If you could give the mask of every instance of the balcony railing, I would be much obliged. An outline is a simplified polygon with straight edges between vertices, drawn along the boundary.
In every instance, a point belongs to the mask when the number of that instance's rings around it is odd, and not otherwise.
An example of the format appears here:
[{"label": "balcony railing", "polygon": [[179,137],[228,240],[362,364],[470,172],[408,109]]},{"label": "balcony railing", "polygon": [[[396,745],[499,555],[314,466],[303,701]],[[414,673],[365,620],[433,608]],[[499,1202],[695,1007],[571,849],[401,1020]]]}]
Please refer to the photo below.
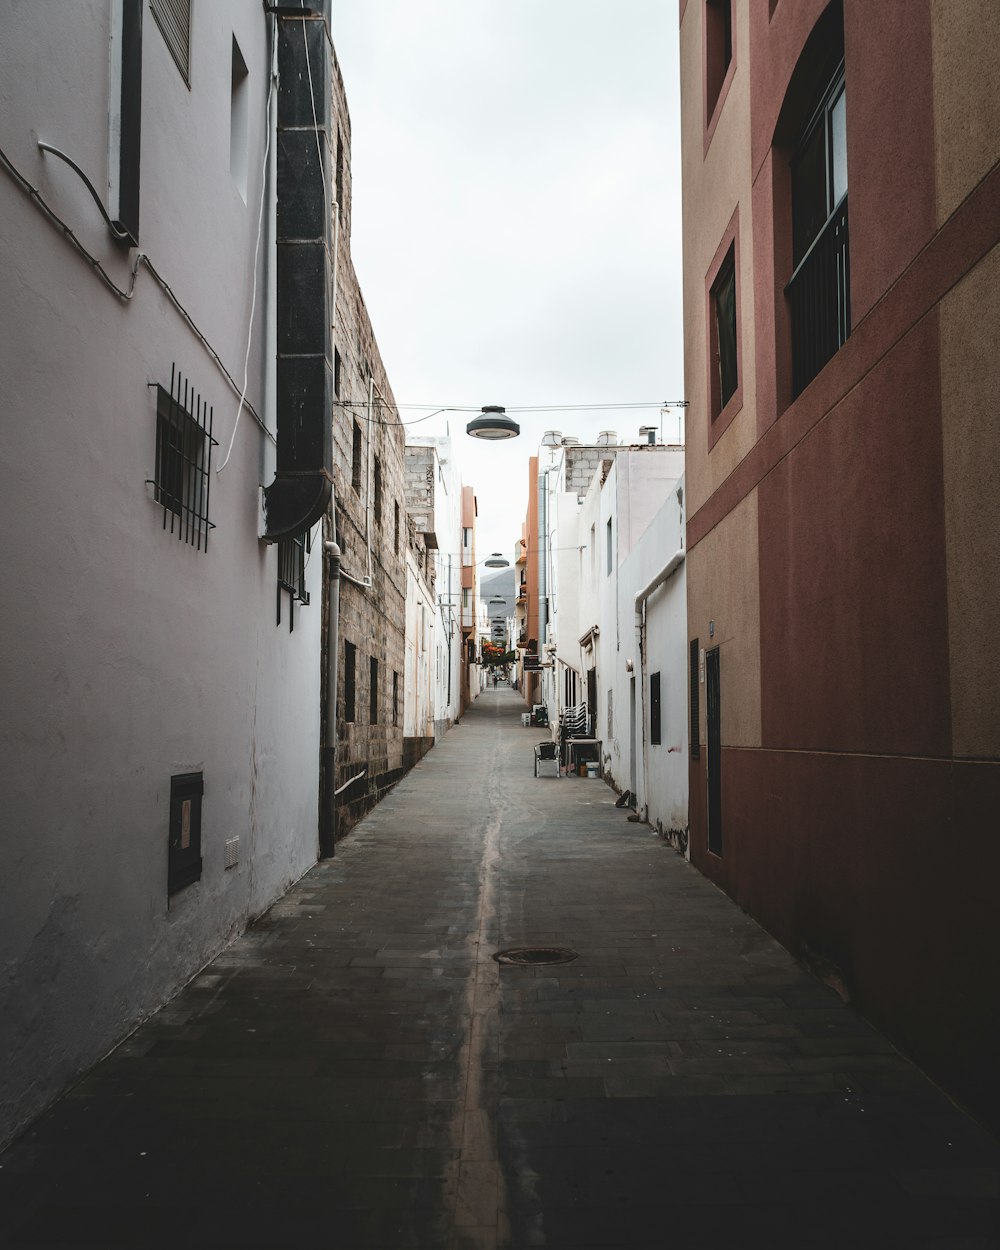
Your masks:
[{"label": "balcony railing", "polygon": [[848,201],[845,195],[800,262],[785,289],[790,305],[792,329],[793,394],[796,398],[845,342],[851,331]]}]

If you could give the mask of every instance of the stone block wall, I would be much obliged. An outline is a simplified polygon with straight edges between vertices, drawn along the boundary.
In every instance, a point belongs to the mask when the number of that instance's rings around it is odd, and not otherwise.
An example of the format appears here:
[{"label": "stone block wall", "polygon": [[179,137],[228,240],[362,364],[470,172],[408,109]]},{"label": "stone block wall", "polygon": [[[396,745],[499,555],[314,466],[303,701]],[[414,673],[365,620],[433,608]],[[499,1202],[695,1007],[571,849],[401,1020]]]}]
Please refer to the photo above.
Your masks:
[{"label": "stone block wall", "polygon": [[[336,400],[332,416],[336,539],[342,550],[337,678],[337,788],[358,777],[337,799],[337,834],[342,837],[404,773],[403,713],[407,523],[403,428],[350,255],[350,122],[339,72],[335,70],[333,88],[333,163],[341,198],[334,328]],[[353,719],[347,720],[347,646],[354,647]],[[324,594],[324,638],[328,638],[328,596]],[[328,656],[324,654],[322,675],[325,689]],[[395,715],[393,695],[394,675],[397,692]]]}]

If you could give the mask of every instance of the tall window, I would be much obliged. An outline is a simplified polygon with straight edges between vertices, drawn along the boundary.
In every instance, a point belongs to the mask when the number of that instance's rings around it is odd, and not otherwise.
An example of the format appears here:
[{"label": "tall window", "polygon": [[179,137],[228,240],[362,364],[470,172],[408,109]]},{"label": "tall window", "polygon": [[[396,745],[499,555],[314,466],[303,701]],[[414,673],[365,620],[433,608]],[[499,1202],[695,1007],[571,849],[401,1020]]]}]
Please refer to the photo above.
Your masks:
[{"label": "tall window", "polygon": [[844,343],[851,332],[850,299],[845,70],[841,62],[806,124],[791,159],[793,274],[786,288],[792,320],[793,394],[797,396]]},{"label": "tall window", "polygon": [[399,673],[394,670],[392,681],[392,726],[398,726],[399,722]]},{"label": "tall window", "polygon": [[398,501],[394,501],[394,552],[398,557],[400,542],[400,510]]},{"label": "tall window", "polygon": [[356,647],[351,643],[345,641],[344,668],[344,716],[345,722],[354,722],[356,718]]},{"label": "tall window", "polygon": [[359,422],[355,421],[353,425],[352,460],[352,486],[355,491],[360,493],[362,481],[362,431]]},{"label": "tall window", "polygon": [[374,486],[373,507],[374,519],[377,524],[381,524],[382,516],[383,495],[382,472],[380,460],[376,457],[374,461],[373,478],[374,476]]},{"label": "tall window", "polygon": [[379,663],[375,657],[370,657],[369,705],[369,720],[372,725],[378,723],[378,685]]},{"label": "tall window", "polygon": [[650,675],[649,711],[650,717],[650,744],[655,745],[661,745],[661,674],[657,672]]},{"label": "tall window", "polygon": [[[713,283],[711,289],[713,356],[718,374],[718,406],[713,402],[713,417],[718,415],[736,392],[738,384],[738,370],[735,247],[735,241],[730,245]],[[713,384],[713,401],[716,393],[716,388]]]},{"label": "tall window", "polygon": [[613,543],[613,526],[612,519],[609,517],[606,527],[606,571],[609,576],[613,569],[613,558],[614,554]]},{"label": "tall window", "polygon": [[706,124],[710,121],[716,109],[733,57],[732,0],[705,0],[705,68]]}]

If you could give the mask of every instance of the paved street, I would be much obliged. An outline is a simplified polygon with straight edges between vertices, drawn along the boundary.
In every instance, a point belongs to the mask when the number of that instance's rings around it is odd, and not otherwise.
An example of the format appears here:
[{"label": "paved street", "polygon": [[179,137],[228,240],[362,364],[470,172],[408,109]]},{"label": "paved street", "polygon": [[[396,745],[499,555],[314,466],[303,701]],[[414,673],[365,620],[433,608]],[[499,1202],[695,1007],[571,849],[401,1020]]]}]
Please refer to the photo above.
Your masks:
[{"label": "paved street", "polygon": [[[517,694],[490,690],[343,845],[0,1157],[0,1245],[40,1247],[409,1247],[484,1250],[500,1247],[738,1248],[749,1247],[995,1248],[1000,1147],[646,826],[630,824],[601,780],[533,778],[532,747],[541,731],[522,728]],[[570,947],[579,958],[557,967],[502,967],[492,957],[501,948],[528,945]]]}]

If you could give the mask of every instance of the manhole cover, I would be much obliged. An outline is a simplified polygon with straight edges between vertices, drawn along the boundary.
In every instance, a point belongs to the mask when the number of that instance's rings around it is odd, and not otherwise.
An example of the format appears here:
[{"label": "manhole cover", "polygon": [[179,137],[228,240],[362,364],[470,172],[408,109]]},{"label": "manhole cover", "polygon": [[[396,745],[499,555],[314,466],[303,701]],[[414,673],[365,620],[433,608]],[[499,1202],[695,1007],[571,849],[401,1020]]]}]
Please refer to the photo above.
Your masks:
[{"label": "manhole cover", "polygon": [[535,966],[568,963],[578,958],[578,953],[567,948],[549,947],[526,947],[524,948],[513,948],[495,953],[493,957],[498,963],[516,966]]}]

